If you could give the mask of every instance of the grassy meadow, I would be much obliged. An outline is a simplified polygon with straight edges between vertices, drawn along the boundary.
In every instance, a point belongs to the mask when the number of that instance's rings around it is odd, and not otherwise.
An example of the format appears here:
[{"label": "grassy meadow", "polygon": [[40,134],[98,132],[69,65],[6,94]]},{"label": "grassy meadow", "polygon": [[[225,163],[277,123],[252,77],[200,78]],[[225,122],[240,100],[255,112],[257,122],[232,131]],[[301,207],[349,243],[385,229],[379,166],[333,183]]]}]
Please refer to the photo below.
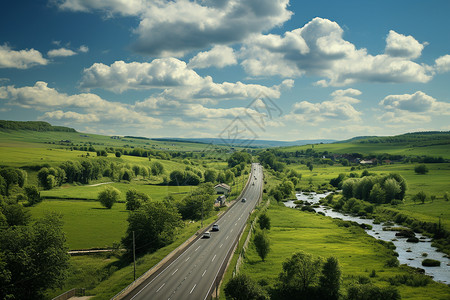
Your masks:
[{"label": "grassy meadow", "polygon": [[[341,292],[345,292],[346,288],[360,276],[366,277],[374,284],[380,286],[388,286],[387,278],[408,273],[407,267],[385,267],[386,262],[393,257],[392,252],[358,227],[339,227],[338,222],[330,218],[284,207],[284,205],[275,203],[270,206],[267,212],[271,220],[271,228],[268,233],[271,244],[271,249],[264,263],[258,256],[253,244],[251,243],[245,255],[244,263],[241,267],[241,272],[245,273],[258,282],[264,280],[272,287],[276,284],[279,274],[282,270],[282,263],[294,253],[300,250],[325,258],[332,256],[338,258],[341,267],[343,280]],[[424,287],[411,287],[403,285],[398,287],[403,299],[447,299],[450,294],[450,287],[433,282]],[[375,270],[375,277],[368,276]],[[223,292],[220,298],[225,299]]]}]

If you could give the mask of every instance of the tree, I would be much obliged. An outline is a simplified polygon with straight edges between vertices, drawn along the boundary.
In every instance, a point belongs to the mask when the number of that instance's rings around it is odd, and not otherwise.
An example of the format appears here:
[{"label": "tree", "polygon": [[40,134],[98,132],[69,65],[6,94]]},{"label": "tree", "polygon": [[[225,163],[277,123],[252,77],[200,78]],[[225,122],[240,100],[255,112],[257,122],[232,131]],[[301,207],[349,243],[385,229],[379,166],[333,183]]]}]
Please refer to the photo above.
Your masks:
[{"label": "tree", "polygon": [[128,220],[129,225],[125,236],[122,240],[122,242],[128,251],[132,254],[133,244],[133,230],[135,233],[136,253],[140,254],[149,251],[154,251],[172,242],[177,227],[182,227],[183,223],[180,215],[175,207],[162,202],[153,201],[144,204],[142,207],[135,211],[130,213]]},{"label": "tree", "polygon": [[417,165],[414,170],[415,170],[415,173],[424,175],[425,174],[429,172],[429,171],[428,167],[424,164],[420,164],[422,165]]},{"label": "tree", "polygon": [[203,217],[208,217],[213,210],[215,191],[211,183],[206,183],[201,185],[197,188],[190,194],[184,198],[176,204],[178,209],[184,220],[199,220]]},{"label": "tree", "polygon": [[422,202],[423,205],[428,197],[427,194],[423,191],[421,191],[419,192],[415,195],[413,197],[415,201],[418,200]]},{"label": "tree", "polygon": [[381,204],[385,202],[385,192],[384,190],[379,183],[376,183],[372,188],[370,192],[369,199],[369,201],[373,203],[377,203]]},{"label": "tree", "polygon": [[33,185],[34,186],[26,186],[25,188],[25,192],[27,196],[29,206],[36,204],[42,201],[42,199],[40,195],[40,193],[37,187]]},{"label": "tree", "polygon": [[265,261],[265,257],[266,257],[270,250],[270,242],[265,230],[260,231],[256,232],[253,242],[255,246],[257,252],[263,261]]},{"label": "tree", "polygon": [[10,226],[16,226],[27,225],[29,222],[31,218],[31,214],[29,210],[21,205],[22,204],[14,203],[10,203],[2,202],[0,208],[0,210],[4,216],[9,227]]},{"label": "tree", "polygon": [[115,154],[116,157],[119,158],[123,155],[122,154],[120,151],[116,151]]},{"label": "tree", "polygon": [[120,191],[115,188],[110,186],[111,187],[107,187],[102,191],[98,194],[98,200],[102,205],[108,209],[112,209],[113,204],[119,200]]},{"label": "tree", "polygon": [[15,169],[11,168],[0,169],[0,175],[4,178],[6,185],[6,196],[9,196],[9,191],[11,186],[19,183],[19,178],[18,174]]},{"label": "tree", "polygon": [[227,162],[229,167],[232,168],[235,166],[241,164],[239,163],[244,163],[246,164],[251,163],[251,156],[249,153],[242,151],[238,151],[240,152],[236,152],[231,155]]},{"label": "tree", "polygon": [[337,258],[333,257],[329,257],[323,266],[322,270],[322,274],[319,279],[320,285],[320,291],[322,295],[321,299],[337,300],[339,297],[339,292],[341,281],[341,272],[339,264]]},{"label": "tree", "polygon": [[401,188],[399,183],[393,178],[389,178],[384,182],[384,186],[386,203],[390,203],[393,199],[397,199],[398,198],[397,195],[401,193]]},{"label": "tree", "polygon": [[217,173],[216,170],[212,169],[207,169],[204,174],[204,178],[205,182],[215,182],[217,177]]},{"label": "tree", "polygon": [[303,297],[303,299],[309,299],[314,292],[313,289],[313,285],[317,284],[319,275],[321,271],[321,259],[313,257],[311,254],[301,251],[299,251],[290,258],[283,262],[283,271],[279,274],[280,286],[280,292],[288,298],[294,298]]},{"label": "tree", "polygon": [[138,191],[134,189],[131,189],[127,191],[126,196],[126,209],[129,210],[133,211],[138,209],[145,203],[149,201],[150,201],[150,197],[146,194]]},{"label": "tree", "polygon": [[450,200],[450,196],[448,192],[445,192],[443,198],[445,201],[449,201]]},{"label": "tree", "polygon": [[224,290],[226,299],[237,300],[266,300],[270,299],[266,291],[263,289],[247,275],[243,274],[238,274],[229,280],[226,285]]},{"label": "tree", "polygon": [[258,223],[260,227],[260,229],[264,230],[265,229],[270,230],[271,225],[270,223],[270,219],[266,213],[264,212],[259,216]]},{"label": "tree", "polygon": [[354,284],[348,288],[347,293],[347,299],[350,300],[397,300],[401,299],[400,293],[398,291],[395,287],[390,287],[390,286],[382,288],[371,284]]},{"label": "tree", "polygon": [[61,216],[54,213],[48,215],[29,226],[22,226],[10,227],[0,233],[0,287],[0,299],[41,299],[46,289],[60,287],[66,277],[69,264],[69,256],[67,253],[68,249],[66,245],[66,241],[62,226]]},{"label": "tree", "polygon": [[158,161],[156,161],[151,164],[152,175],[156,176],[160,175],[164,173],[164,168],[163,164]]}]

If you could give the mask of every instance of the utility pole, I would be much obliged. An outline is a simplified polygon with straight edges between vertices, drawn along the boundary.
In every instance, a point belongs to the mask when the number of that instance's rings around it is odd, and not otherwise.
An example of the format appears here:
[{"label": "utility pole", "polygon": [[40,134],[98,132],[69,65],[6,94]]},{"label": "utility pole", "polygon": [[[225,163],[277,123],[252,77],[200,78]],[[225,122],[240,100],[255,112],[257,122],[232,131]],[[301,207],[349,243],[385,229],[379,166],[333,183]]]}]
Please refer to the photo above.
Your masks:
[{"label": "utility pole", "polygon": [[134,282],[136,279],[136,266],[135,251],[135,233],[133,230],[133,255],[134,271]]}]

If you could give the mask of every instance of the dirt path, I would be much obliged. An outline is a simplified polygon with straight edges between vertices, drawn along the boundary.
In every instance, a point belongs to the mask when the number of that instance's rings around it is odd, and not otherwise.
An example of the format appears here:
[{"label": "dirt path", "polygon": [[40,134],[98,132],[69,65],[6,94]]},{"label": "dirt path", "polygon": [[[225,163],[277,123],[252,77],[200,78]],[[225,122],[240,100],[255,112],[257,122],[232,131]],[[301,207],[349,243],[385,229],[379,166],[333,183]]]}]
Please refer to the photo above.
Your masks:
[{"label": "dirt path", "polygon": [[105,183],[100,183],[89,185],[87,186],[92,187],[93,187],[112,183],[114,182],[103,182]]}]

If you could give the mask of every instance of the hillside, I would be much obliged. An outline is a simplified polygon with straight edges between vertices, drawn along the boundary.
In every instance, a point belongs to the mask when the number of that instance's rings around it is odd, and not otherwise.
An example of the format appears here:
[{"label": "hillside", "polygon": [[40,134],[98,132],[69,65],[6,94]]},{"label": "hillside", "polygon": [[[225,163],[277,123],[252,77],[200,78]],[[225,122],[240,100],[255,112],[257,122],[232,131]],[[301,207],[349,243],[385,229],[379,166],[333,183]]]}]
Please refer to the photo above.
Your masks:
[{"label": "hillside", "polygon": [[316,151],[322,152],[327,151],[333,153],[359,153],[363,155],[374,155],[385,154],[407,156],[422,156],[441,157],[445,159],[450,159],[450,132],[439,132],[425,132],[409,133],[395,136],[375,137],[357,137],[344,141],[327,144],[318,144],[280,148],[280,151],[287,152],[304,151],[312,148]]}]

